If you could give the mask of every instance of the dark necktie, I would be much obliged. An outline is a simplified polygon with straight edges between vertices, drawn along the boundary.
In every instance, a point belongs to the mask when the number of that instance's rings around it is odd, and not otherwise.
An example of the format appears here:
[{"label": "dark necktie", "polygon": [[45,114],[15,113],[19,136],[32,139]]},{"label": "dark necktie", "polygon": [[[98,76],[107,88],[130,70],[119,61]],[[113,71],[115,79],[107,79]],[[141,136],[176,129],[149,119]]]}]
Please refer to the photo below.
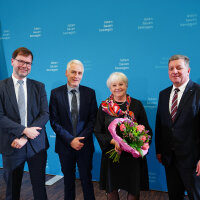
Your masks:
[{"label": "dark necktie", "polygon": [[78,117],[78,107],[77,103],[76,90],[72,89],[74,90],[71,90],[72,95],[73,94],[71,102],[71,113],[72,121],[73,131],[73,135],[76,136],[77,129]]},{"label": "dark necktie", "polygon": [[175,88],[174,91],[173,100],[172,98],[171,112],[171,118],[174,123],[174,121],[176,116],[177,110],[177,108],[178,94],[177,94],[180,90],[177,88]]},{"label": "dark necktie", "polygon": [[18,96],[18,105],[21,121],[21,125],[24,125],[25,127],[25,113],[26,115],[25,106],[25,97],[24,90],[23,86],[24,82],[23,80],[18,80],[17,82],[19,83]]}]

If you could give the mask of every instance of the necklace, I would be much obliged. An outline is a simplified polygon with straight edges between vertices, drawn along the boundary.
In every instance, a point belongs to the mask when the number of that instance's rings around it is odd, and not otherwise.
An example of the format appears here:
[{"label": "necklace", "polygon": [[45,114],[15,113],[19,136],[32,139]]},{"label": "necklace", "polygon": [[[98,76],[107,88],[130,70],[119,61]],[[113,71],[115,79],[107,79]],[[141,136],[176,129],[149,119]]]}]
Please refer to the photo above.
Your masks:
[{"label": "necklace", "polygon": [[126,101],[119,103],[115,101],[112,101],[118,105],[124,105],[122,104],[126,103]]}]

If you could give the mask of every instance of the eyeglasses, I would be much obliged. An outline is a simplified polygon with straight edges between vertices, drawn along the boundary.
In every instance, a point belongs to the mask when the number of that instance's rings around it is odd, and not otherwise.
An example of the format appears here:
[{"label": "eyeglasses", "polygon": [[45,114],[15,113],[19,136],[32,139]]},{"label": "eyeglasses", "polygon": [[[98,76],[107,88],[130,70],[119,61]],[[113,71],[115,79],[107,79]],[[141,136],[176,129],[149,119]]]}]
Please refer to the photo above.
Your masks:
[{"label": "eyeglasses", "polygon": [[32,63],[30,62],[26,62],[22,60],[14,59],[15,60],[18,62],[20,66],[24,66],[25,63],[26,65],[26,67],[31,67]]}]

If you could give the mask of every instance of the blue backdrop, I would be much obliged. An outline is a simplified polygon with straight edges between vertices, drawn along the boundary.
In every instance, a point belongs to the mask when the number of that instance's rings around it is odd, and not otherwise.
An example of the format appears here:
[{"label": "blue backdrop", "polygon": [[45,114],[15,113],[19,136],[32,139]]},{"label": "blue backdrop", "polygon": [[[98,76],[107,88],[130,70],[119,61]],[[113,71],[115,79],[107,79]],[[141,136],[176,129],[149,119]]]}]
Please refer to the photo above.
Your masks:
[{"label": "blue backdrop", "polygon": [[[146,110],[151,127],[154,130],[156,111],[159,91],[170,85],[167,72],[167,63],[170,56],[174,54],[183,54],[189,56],[191,60],[191,77],[195,82],[200,82],[199,66],[200,42],[199,38],[200,32],[199,18],[200,12],[200,0],[169,0],[165,1],[155,0],[100,0],[88,0],[84,1],[72,0],[42,0],[28,1],[0,0],[0,79],[3,79],[11,75],[12,71],[11,60],[11,55],[14,50],[19,47],[24,46],[30,49],[34,55],[34,60],[31,73],[29,77],[44,82],[47,90],[48,98],[52,89],[66,83],[65,71],[67,62],[72,59],[79,59],[84,63],[85,71],[82,84],[95,89],[97,94],[98,104],[107,97],[110,93],[106,86],[106,81],[109,75],[114,71],[120,71],[126,74],[129,80],[129,84],[128,93],[132,96],[141,100]],[[158,163],[155,156],[154,138],[148,157],[150,184],[150,189],[166,191],[166,185],[163,167]],[[61,175],[60,165],[57,156],[54,151],[55,134],[47,123],[48,136],[51,146],[48,152],[48,162],[46,172],[49,174],[56,174]],[[99,180],[100,163],[101,151],[95,137],[95,151],[93,165],[93,180]],[[0,166],[2,166],[2,162],[0,158]]]}]

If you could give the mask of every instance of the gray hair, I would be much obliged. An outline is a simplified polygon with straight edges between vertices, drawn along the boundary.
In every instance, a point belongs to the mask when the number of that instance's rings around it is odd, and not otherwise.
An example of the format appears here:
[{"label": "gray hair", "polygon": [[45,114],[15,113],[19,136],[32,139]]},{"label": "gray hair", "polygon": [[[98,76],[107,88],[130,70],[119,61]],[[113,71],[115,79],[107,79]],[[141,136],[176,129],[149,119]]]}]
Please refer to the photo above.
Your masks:
[{"label": "gray hair", "polygon": [[170,57],[168,64],[168,66],[170,62],[176,60],[183,59],[185,63],[185,64],[189,69],[190,65],[189,67],[189,61],[190,61],[188,57],[183,55],[174,55]]},{"label": "gray hair", "polygon": [[78,60],[74,60],[76,59],[72,60],[68,62],[66,70],[69,71],[72,64],[74,64],[81,65],[83,69],[84,72],[84,67],[82,62]]},{"label": "gray hair", "polygon": [[107,80],[107,87],[110,89],[112,83],[118,81],[123,81],[126,85],[128,88],[128,79],[124,73],[119,72],[115,72],[111,74]]}]

